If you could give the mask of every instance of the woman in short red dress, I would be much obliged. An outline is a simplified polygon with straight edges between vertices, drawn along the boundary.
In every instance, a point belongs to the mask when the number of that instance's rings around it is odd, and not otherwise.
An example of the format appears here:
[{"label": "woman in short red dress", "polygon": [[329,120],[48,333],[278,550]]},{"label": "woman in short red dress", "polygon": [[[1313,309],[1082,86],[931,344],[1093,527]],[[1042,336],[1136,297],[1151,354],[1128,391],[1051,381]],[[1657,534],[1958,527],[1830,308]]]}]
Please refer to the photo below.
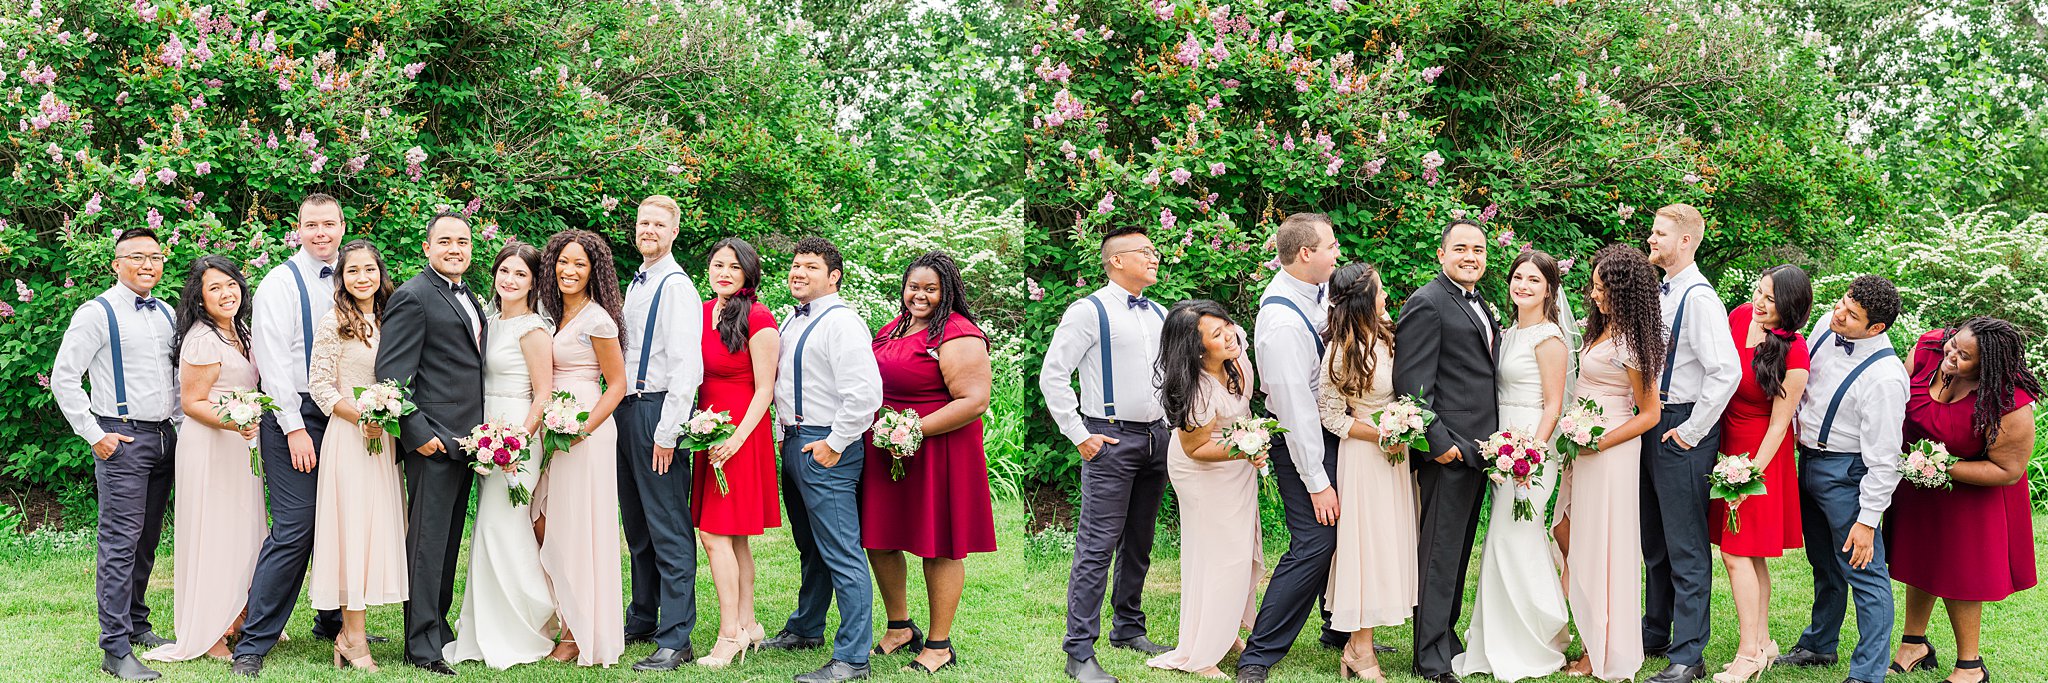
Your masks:
[{"label": "woman in short red dress", "polygon": [[1794,413],[1805,390],[1810,366],[1806,341],[1796,330],[1805,329],[1812,301],[1810,280],[1804,271],[1794,266],[1778,266],[1762,273],[1754,286],[1752,301],[1730,312],[1729,323],[1741,362],[1742,378],[1722,417],[1721,454],[1747,455],[1763,466],[1766,493],[1746,498],[1736,506],[1739,531],[1728,530],[1728,503],[1716,499],[1709,506],[1709,537],[1720,547],[1737,613],[1739,637],[1737,655],[1724,672],[1728,679],[1746,680],[1766,667],[1779,653],[1769,637],[1767,616],[1771,585],[1766,559],[1803,545],[1793,437]]},{"label": "woman in short red dress", "polygon": [[[754,608],[755,568],[748,539],[780,524],[772,428],[765,424],[773,396],[780,340],[772,314],[754,299],[760,279],[760,259],[754,247],[742,240],[730,237],[712,246],[707,276],[716,297],[705,304],[702,343],[704,379],[699,392],[698,409],[727,412],[737,427],[733,436],[709,450],[694,454],[692,517],[706,551],[720,607],[720,628],[713,650],[697,663],[714,668],[728,665],[742,651],[765,640],[765,628],[755,620]],[[717,471],[723,471],[727,491],[719,491]]]},{"label": "woman in short red dress", "polygon": [[2006,321],[1979,317],[1951,330],[1935,330],[1919,338],[1907,366],[1912,379],[1903,437],[1908,446],[1924,440],[1943,445],[1960,460],[1951,468],[1952,487],[1944,491],[1903,483],[1897,488],[1885,526],[1892,577],[1907,586],[1901,644],[1894,658],[1895,670],[1933,669],[1939,664],[1925,637],[1936,597],[1944,600],[1956,639],[1956,667],[1947,680],[1968,683],[1989,679],[1978,649],[1984,602],[2001,600],[2038,582],[2026,466],[2035,444],[2033,401],[2041,388],[2025,365],[2023,333]]},{"label": "woman in short red dress", "polygon": [[[902,460],[904,475],[898,480],[891,475],[891,457],[879,448],[866,461],[862,474],[862,535],[889,618],[888,630],[875,647],[878,654],[908,650],[918,655],[908,669],[931,673],[958,662],[950,641],[950,628],[965,581],[964,560],[969,553],[996,551],[992,504],[981,417],[989,405],[992,376],[987,340],[969,312],[957,264],[944,253],[930,252],[912,262],[906,270],[900,314],[872,341],[882,379],[884,408],[917,412],[925,438],[918,452]],[[909,620],[905,552],[922,557],[931,615],[929,640]]]}]

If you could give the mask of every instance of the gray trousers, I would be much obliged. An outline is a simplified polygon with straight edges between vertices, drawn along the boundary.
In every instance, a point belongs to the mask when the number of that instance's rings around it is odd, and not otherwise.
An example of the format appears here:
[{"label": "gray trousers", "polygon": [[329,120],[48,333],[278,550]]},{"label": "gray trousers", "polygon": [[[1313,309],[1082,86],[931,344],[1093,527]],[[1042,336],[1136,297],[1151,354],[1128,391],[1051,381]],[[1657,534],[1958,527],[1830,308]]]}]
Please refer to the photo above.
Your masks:
[{"label": "gray trousers", "polygon": [[1717,460],[1721,436],[1718,424],[1694,448],[1682,449],[1660,437],[1691,418],[1693,404],[1666,404],[1657,427],[1644,436],[1640,505],[1642,543],[1647,576],[1642,639],[1647,649],[1666,648],[1670,663],[1691,666],[1703,664],[1703,652],[1709,638],[1709,613],[1714,554],[1707,533],[1707,505],[1710,486],[1706,478]]},{"label": "gray trousers", "polygon": [[176,433],[169,422],[144,422],[98,417],[98,425],[104,432],[129,436],[134,441],[120,444],[108,459],[95,459],[95,478],[98,490],[98,512],[96,584],[101,632],[99,646],[109,655],[122,658],[132,653],[131,638],[152,630],[145,595],[162,533],[165,510],[174,484]]},{"label": "gray trousers", "polygon": [[1867,681],[1883,681],[1890,662],[1890,635],[1894,614],[1894,599],[1886,561],[1884,533],[1874,534],[1872,561],[1863,569],[1853,569],[1848,563],[1848,554],[1841,551],[1860,511],[1859,486],[1867,468],[1860,454],[1827,452],[1801,447],[1799,468],[1803,541],[1814,575],[1814,600],[1810,624],[1800,636],[1797,646],[1815,653],[1836,654],[1849,591],[1853,587],[1859,635],[1850,664],[1849,677]]},{"label": "gray trousers", "polygon": [[666,391],[627,396],[615,414],[619,428],[617,445],[620,507],[630,558],[631,589],[625,631],[636,636],[646,635],[659,647],[690,652],[690,635],[697,617],[694,593],[697,566],[696,543],[690,505],[693,453],[678,451],[667,474],[656,474],[652,468],[654,437]]},{"label": "gray trousers", "polygon": [[1095,657],[1095,646],[1101,630],[1101,605],[1108,590],[1113,613],[1110,638],[1114,641],[1146,636],[1146,619],[1141,607],[1143,590],[1151,561],[1158,511],[1168,480],[1165,467],[1170,429],[1162,422],[1143,423],[1085,418],[1089,431],[1120,440],[1115,444],[1105,444],[1094,459],[1081,463],[1081,509],[1076,524],[1076,544],[1067,593],[1067,625],[1063,649],[1072,658],[1083,660]]},{"label": "gray trousers", "polygon": [[[242,638],[235,648],[235,655],[266,655],[278,641],[296,605],[307,574],[313,542],[317,498],[318,466],[311,472],[300,472],[292,467],[287,437],[273,415],[263,416],[259,438],[271,527],[259,555],[251,586]],[[300,416],[317,453],[322,444],[328,419],[308,394],[301,393]],[[318,610],[313,630],[316,637],[331,637],[339,632],[341,620],[339,610]]]},{"label": "gray trousers", "polygon": [[861,543],[859,489],[864,459],[863,443],[855,440],[832,468],[823,467],[801,449],[809,443],[825,439],[831,431],[828,426],[785,427],[781,447],[784,497],[793,538],[799,552],[800,584],[796,610],[790,615],[784,630],[805,637],[823,637],[827,613],[836,596],[841,622],[833,643],[833,659],[855,664],[867,663],[873,641],[872,624],[873,586],[866,555]]}]

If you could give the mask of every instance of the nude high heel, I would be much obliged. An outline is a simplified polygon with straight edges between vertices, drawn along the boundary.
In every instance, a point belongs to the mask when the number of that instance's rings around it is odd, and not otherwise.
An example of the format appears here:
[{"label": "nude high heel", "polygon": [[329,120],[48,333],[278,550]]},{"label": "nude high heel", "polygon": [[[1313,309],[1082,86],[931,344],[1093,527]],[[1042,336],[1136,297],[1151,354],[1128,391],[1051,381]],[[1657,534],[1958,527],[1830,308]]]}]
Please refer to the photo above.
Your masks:
[{"label": "nude high heel", "polygon": [[734,638],[718,637],[709,654],[696,660],[696,664],[712,669],[724,668],[738,661],[743,662],[750,645],[750,637],[744,633],[741,637]]},{"label": "nude high heel", "polygon": [[353,667],[372,673],[376,673],[380,670],[371,656],[367,641],[352,644],[345,646],[338,636],[334,644],[334,662],[337,669]]}]

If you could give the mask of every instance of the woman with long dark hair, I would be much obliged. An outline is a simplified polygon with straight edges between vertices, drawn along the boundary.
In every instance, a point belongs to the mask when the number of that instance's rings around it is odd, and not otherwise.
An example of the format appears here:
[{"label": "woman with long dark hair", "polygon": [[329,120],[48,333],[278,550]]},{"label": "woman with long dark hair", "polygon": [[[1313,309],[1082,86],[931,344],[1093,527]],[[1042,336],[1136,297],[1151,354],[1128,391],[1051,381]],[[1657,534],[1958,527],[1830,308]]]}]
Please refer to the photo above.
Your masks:
[{"label": "woman with long dark hair", "polygon": [[[888,629],[875,648],[882,654],[905,648],[917,654],[909,669],[930,674],[961,661],[949,638],[965,579],[965,559],[969,554],[996,551],[992,501],[981,422],[992,394],[992,371],[988,343],[968,305],[959,268],[950,256],[936,251],[921,255],[906,267],[898,314],[871,342],[882,381],[883,407],[917,413],[925,439],[917,453],[904,456],[901,479],[892,476],[892,457],[869,457],[862,470],[862,536],[888,616]],[[921,556],[931,612],[929,638],[924,638],[909,617],[905,553]]]},{"label": "woman with long dark hair", "polygon": [[[1506,682],[1549,675],[1565,664],[1564,650],[1569,641],[1569,614],[1560,577],[1554,569],[1546,508],[1563,466],[1553,460],[1532,476],[1526,491],[1513,481],[1494,483],[1474,608],[1467,632],[1465,652],[1452,658],[1453,672],[1462,677],[1482,672]],[[1571,350],[1561,323],[1567,318],[1557,261],[1544,251],[1528,250],[1517,256],[1509,270],[1509,293],[1514,313],[1511,326],[1501,332],[1497,363],[1496,386],[1500,428],[1550,445],[1556,423],[1566,404]],[[1512,509],[1518,496],[1534,502],[1533,519],[1516,519]]]},{"label": "woman with long dark hair", "polygon": [[[375,366],[385,307],[395,288],[380,252],[367,240],[354,240],[340,248],[335,267],[335,307],[316,327],[309,373],[309,392],[322,411],[340,420],[326,431],[320,451],[314,539],[308,593],[315,610],[343,610],[343,624],[333,646],[336,667],[353,666],[375,672],[377,668],[368,648],[365,610],[371,606],[404,603],[410,595],[406,541],[407,521],[398,460],[406,455],[377,423],[362,421],[362,411],[354,401],[355,389],[376,385]],[[372,441],[382,444],[379,453],[370,451]],[[332,428],[351,423],[355,428]]]},{"label": "woman with long dark hair", "polygon": [[755,568],[749,539],[780,525],[772,424],[763,429],[772,402],[782,339],[772,313],[756,299],[761,277],[761,259],[752,244],[737,238],[726,238],[713,245],[709,253],[707,279],[715,297],[704,304],[701,348],[705,378],[698,393],[698,410],[727,412],[736,426],[735,433],[709,450],[694,454],[692,512],[699,539],[703,542],[718,600],[720,616],[718,635],[711,652],[696,661],[704,667],[723,667],[766,638],[765,627],[756,620],[754,600]]},{"label": "woman with long dark hair", "polygon": [[1394,401],[1393,325],[1386,312],[1386,296],[1377,272],[1369,264],[1353,263],[1336,269],[1329,285],[1328,345],[1323,362],[1317,405],[1323,428],[1340,437],[1335,486],[1340,492],[1336,536],[1325,603],[1331,613],[1330,628],[1351,634],[1340,661],[1340,678],[1355,673],[1362,678],[1384,681],[1374,648],[1374,628],[1400,625],[1412,617],[1419,596],[1416,486],[1412,470],[1398,446],[1392,454],[1385,449],[1371,416]]},{"label": "woman with long dark hair", "polygon": [[1575,395],[1601,407],[1605,430],[1593,452],[1580,455],[1569,468],[1561,491],[1556,536],[1566,552],[1565,582],[1570,611],[1584,641],[1585,655],[1568,665],[1567,672],[1614,681],[1634,679],[1643,661],[1641,584],[1642,560],[1639,516],[1641,437],[1656,425],[1662,408],[1655,385],[1664,360],[1666,337],[1659,298],[1659,279],[1644,253],[1627,245],[1612,245],[1597,252],[1589,298],[1592,304]]},{"label": "woman with long dark hair", "polygon": [[[479,660],[498,670],[541,660],[555,646],[547,625],[555,613],[549,585],[543,569],[531,509],[511,502],[507,489],[515,483],[531,490],[538,485],[539,461],[532,460],[495,469],[479,480],[475,526],[471,540],[469,575],[456,628],[459,637],[444,647],[444,657],[451,663]],[[533,307],[535,286],[541,263],[539,250],[529,244],[510,239],[493,260],[493,292],[484,359],[484,416],[490,422],[513,427],[523,434],[535,435],[553,387],[552,329]]]},{"label": "woman with long dark hair", "polygon": [[1252,365],[1244,359],[1245,333],[1218,303],[1206,300],[1191,300],[1175,305],[1163,325],[1156,373],[1167,422],[1176,435],[1169,443],[1167,470],[1176,495],[1182,528],[1200,531],[1182,535],[1181,564],[1181,610],[1178,647],[1147,661],[1150,667],[1192,672],[1210,678],[1229,678],[1216,666],[1234,647],[1241,649],[1240,631],[1251,626],[1256,612],[1256,587],[1264,572],[1258,510],[1258,469],[1265,465],[1264,455],[1246,461],[1222,441],[1222,429],[1234,420],[1251,415],[1250,401],[1254,385]]},{"label": "woman with long dark hair", "polygon": [[229,638],[239,632],[259,550],[267,533],[262,482],[250,467],[250,440],[257,437],[257,424],[237,429],[226,424],[211,403],[224,395],[258,388],[258,372],[250,356],[250,309],[245,278],[233,261],[213,254],[195,260],[179,300],[172,352],[179,369],[181,409],[189,419],[179,432],[175,468],[175,563],[174,592],[176,641],[142,654],[141,658],[162,661],[183,661],[205,655],[222,660],[230,659]]},{"label": "woman with long dark hair", "polygon": [[2026,469],[2035,446],[2034,403],[2042,388],[2025,362],[2025,334],[2007,320],[1978,316],[1955,328],[1932,330],[1919,338],[1907,367],[1912,382],[1903,437],[1906,444],[1930,440],[1960,459],[1949,472],[1953,482],[1948,490],[1899,485],[1884,528],[1892,578],[1907,586],[1901,644],[1894,659],[1893,671],[1932,670],[1938,665],[1926,635],[1936,597],[1944,601],[1955,637],[1955,669],[1946,680],[1971,683],[1991,679],[1979,649],[1984,605],[2037,585],[2038,576]]},{"label": "woman with long dark hair", "polygon": [[[1767,617],[1771,585],[1766,559],[1803,545],[1793,426],[1794,415],[1805,390],[1810,366],[1807,343],[1799,331],[1805,329],[1813,302],[1808,274],[1796,266],[1782,265],[1765,270],[1755,282],[1751,301],[1730,312],[1729,325],[1743,368],[1743,376],[1722,418],[1721,455],[1748,455],[1763,473],[1766,491],[1731,505],[1718,499],[1709,503],[1709,539],[1720,547],[1735,604],[1739,634],[1737,655],[1716,678],[1724,683],[1736,683],[1759,675],[1780,652],[1769,636]],[[1731,530],[1727,517],[1735,512],[1738,529]]]}]

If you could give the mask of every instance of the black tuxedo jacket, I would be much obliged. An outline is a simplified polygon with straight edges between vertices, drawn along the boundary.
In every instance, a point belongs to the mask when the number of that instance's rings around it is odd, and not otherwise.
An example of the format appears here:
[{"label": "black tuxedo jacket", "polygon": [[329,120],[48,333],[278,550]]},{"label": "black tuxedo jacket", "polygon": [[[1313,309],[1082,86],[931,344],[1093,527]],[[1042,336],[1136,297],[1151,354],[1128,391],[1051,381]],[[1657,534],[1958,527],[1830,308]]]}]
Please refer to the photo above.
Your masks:
[{"label": "black tuxedo jacket", "polygon": [[453,291],[446,280],[430,268],[398,287],[386,305],[375,371],[379,381],[395,379],[405,383],[418,410],[400,420],[399,444],[410,454],[438,436],[447,453],[460,453],[455,439],[466,437],[483,419],[483,349],[489,340],[471,336],[469,319],[462,306],[476,313],[480,330],[487,336],[487,321],[473,294]]},{"label": "black tuxedo jacket", "polygon": [[1442,274],[1413,294],[1403,306],[1397,326],[1394,359],[1396,393],[1402,395],[1421,395],[1426,407],[1438,415],[1427,429],[1428,455],[1408,458],[1415,468],[1435,465],[1433,460],[1455,446],[1461,450],[1466,465],[1484,467],[1484,460],[1478,452],[1478,442],[1491,436],[1497,429],[1496,365],[1500,333],[1491,308],[1483,306],[1484,316],[1474,310],[1464,297],[1464,290]]}]

